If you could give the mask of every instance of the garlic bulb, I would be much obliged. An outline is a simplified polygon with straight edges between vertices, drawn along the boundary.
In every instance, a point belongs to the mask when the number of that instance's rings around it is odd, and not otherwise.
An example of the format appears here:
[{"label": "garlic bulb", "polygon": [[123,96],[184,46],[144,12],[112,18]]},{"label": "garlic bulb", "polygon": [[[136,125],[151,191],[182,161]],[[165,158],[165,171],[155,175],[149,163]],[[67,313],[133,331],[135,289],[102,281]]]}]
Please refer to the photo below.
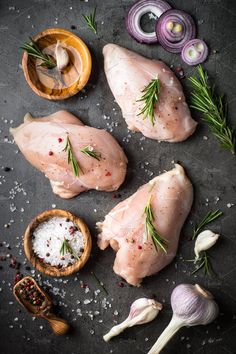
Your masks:
[{"label": "garlic bulb", "polygon": [[195,243],[194,251],[195,255],[195,262],[199,260],[201,251],[205,251],[212,247],[217,241],[220,235],[218,234],[216,234],[209,230],[206,230],[202,232],[197,236]]},{"label": "garlic bulb", "polygon": [[152,299],[143,298],[139,298],[141,299],[136,300],[131,306],[129,315],[126,320],[122,322],[122,323],[111,328],[111,329],[107,334],[103,336],[103,338],[106,342],[110,340],[112,337],[116,336],[122,332],[127,328],[131,327],[135,325],[140,325],[151,321],[157,316],[159,312],[162,308],[162,304]]},{"label": "garlic bulb", "polygon": [[181,284],[173,290],[171,297],[171,304],[173,312],[172,318],[169,324],[160,336],[154,345],[148,353],[149,354],[159,354],[164,347],[169,341],[172,337],[181,327],[186,326],[205,325],[211,323],[217,316],[219,312],[218,306],[214,300],[212,294],[199,286],[200,285],[185,284]]},{"label": "garlic bulb", "polygon": [[65,69],[69,62],[69,56],[67,50],[61,46],[60,40],[59,42],[58,40],[55,49],[55,54],[57,66],[58,70],[61,71],[64,69]]}]

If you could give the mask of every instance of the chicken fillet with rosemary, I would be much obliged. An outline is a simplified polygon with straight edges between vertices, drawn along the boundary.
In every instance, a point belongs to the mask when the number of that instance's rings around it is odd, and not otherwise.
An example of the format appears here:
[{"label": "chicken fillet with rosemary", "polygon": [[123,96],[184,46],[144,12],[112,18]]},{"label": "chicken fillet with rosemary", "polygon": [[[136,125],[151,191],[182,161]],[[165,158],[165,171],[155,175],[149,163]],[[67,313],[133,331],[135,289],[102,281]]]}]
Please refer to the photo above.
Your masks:
[{"label": "chicken fillet with rosemary", "polygon": [[176,253],[181,229],[190,210],[193,199],[193,190],[192,185],[187,177],[183,168],[179,165],[175,165],[175,168],[168,172],[162,174],[139,188],[133,195],[121,202],[106,215],[105,220],[97,225],[100,230],[98,237],[98,246],[103,250],[110,245],[117,253],[113,268],[116,274],[122,277],[130,284],[138,286],[144,277],[149,276],[158,272],[172,261]]},{"label": "chicken fillet with rosemary", "polygon": [[28,114],[25,116],[24,123],[11,131],[19,148],[29,162],[38,169],[42,171],[50,180],[52,186],[53,192],[63,198],[71,198],[86,190],[93,189],[107,191],[113,191],[118,189],[125,179],[126,171],[127,159],[122,149],[112,135],[104,130],[98,129],[84,125],[82,122],[70,113],[65,111],[60,111],[43,118],[33,118]]},{"label": "chicken fillet with rosemary", "polygon": [[108,83],[115,98],[122,111],[123,116],[130,130],[141,132],[144,136],[161,141],[178,142],[185,140],[194,132],[197,124],[192,118],[187,104],[185,98],[181,84],[169,67],[162,62],[157,60],[150,60],[117,45],[113,44],[107,44],[103,49],[105,65],[105,71]]}]

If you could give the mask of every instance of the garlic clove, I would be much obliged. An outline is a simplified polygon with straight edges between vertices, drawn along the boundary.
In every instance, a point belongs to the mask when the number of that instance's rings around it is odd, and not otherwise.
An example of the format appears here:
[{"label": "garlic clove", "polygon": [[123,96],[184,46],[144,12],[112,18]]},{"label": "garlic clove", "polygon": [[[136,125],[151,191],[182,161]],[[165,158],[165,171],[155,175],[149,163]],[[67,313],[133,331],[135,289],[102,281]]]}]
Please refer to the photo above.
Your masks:
[{"label": "garlic clove", "polygon": [[133,326],[134,325],[138,325],[150,322],[154,319],[162,308],[162,304],[152,299],[140,298],[133,303],[131,307],[129,316],[130,320],[129,323],[129,327]]},{"label": "garlic clove", "polygon": [[162,304],[152,299],[143,298],[139,298],[141,299],[136,300],[131,306],[129,315],[126,320],[119,324],[111,328],[111,329],[108,333],[103,336],[104,341],[108,342],[112,337],[116,336],[122,332],[127,328],[131,327],[135,325],[139,325],[150,322],[151,321],[157,316],[159,312],[162,308]]},{"label": "garlic clove", "polygon": [[217,241],[220,235],[218,234],[213,233],[211,230],[206,230],[202,232],[197,236],[195,243],[194,251],[195,255],[195,261],[197,261],[199,259],[200,255],[200,253],[207,250],[213,246]]},{"label": "garlic clove", "polygon": [[67,50],[63,47],[62,46],[60,41],[57,41],[57,43],[55,49],[55,55],[56,59],[57,67],[59,71],[63,71],[69,63],[69,56]]}]

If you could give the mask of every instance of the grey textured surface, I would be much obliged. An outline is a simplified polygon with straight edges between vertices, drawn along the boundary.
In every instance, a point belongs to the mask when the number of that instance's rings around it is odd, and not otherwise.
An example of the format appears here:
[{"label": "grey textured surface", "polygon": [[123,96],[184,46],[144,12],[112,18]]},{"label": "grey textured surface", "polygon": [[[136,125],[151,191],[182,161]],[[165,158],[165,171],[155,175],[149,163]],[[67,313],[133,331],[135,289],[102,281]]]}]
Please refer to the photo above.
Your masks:
[{"label": "grey textured surface", "polygon": [[[182,65],[178,56],[167,53],[159,45],[149,46],[136,43],[126,32],[124,22],[125,10],[134,1],[110,0],[84,2],[76,0],[61,1],[33,0],[2,0],[0,4],[0,58],[1,62],[0,71],[0,168],[0,231],[0,255],[13,254],[21,264],[20,271],[24,274],[31,274],[32,267],[25,261],[22,245],[22,235],[27,225],[34,216],[55,204],[59,208],[68,209],[86,220],[92,231],[94,244],[91,260],[79,275],[61,281],[40,276],[56,304],[56,311],[68,319],[72,326],[72,331],[66,337],[58,338],[54,336],[46,323],[39,319],[33,321],[29,315],[23,311],[13,299],[12,286],[16,270],[9,267],[10,260],[2,261],[0,273],[0,351],[4,354],[16,352],[44,354],[55,353],[76,353],[83,354],[98,353],[135,354],[146,353],[170,319],[171,313],[169,298],[174,285],[183,282],[200,283],[213,292],[220,306],[220,317],[211,326],[182,329],[162,353],[209,353],[220,354],[236,352],[236,280],[235,206],[228,208],[227,203],[236,203],[235,186],[236,160],[230,153],[222,151],[206,127],[200,124],[194,136],[180,144],[159,143],[149,140],[140,140],[141,134],[128,133],[126,125],[107,85],[103,70],[102,47],[106,42],[114,42],[151,58],[160,58],[170,65]],[[181,161],[194,185],[195,193],[194,206],[182,233],[178,254],[174,262],[159,274],[145,280],[139,289],[126,285],[122,288],[116,284],[120,281],[111,270],[115,254],[110,250],[101,253],[96,246],[95,222],[103,219],[105,215],[119,200],[112,198],[112,194],[92,191],[71,200],[65,201],[53,195],[48,180],[31,166],[17,150],[8,133],[9,127],[20,124],[25,113],[29,111],[35,116],[47,115],[60,109],[66,109],[74,113],[86,123],[96,127],[110,128],[113,121],[119,124],[113,128],[113,134],[122,145],[129,159],[127,179],[119,191],[122,199],[130,195],[142,184],[150,179],[150,172],[156,174],[172,166],[172,160]],[[50,102],[37,97],[27,85],[20,67],[21,57],[20,45],[28,36],[50,27],[62,27],[70,30],[71,25],[77,26],[74,32],[87,42],[93,55],[93,76],[85,92],[63,102]],[[235,56],[236,4],[235,0],[169,0],[170,4],[191,13],[198,24],[199,35],[209,43],[211,50],[217,50],[216,54],[211,53],[205,66],[221,91],[227,94],[229,105],[229,119],[235,128],[236,103],[235,98],[236,60]],[[193,223],[208,211],[216,208],[222,209],[226,214],[220,220],[211,225],[212,229],[222,234],[221,240],[210,252],[217,277],[207,278],[201,272],[193,277],[190,265],[182,260],[193,258],[193,244],[189,239]],[[137,297],[154,295],[165,305],[158,318],[152,323],[131,329],[107,344],[102,341],[102,336],[112,325],[115,320],[122,321],[128,313],[129,306]],[[94,35],[86,26],[82,18],[82,13],[90,13],[96,3],[97,7],[98,37]],[[103,308],[104,292],[94,297],[94,290],[99,289],[91,274],[92,269],[104,283],[109,293],[107,300],[111,305],[107,310]],[[80,286],[80,279],[88,285],[90,290],[87,294]],[[183,66],[187,75],[194,73],[195,69]],[[101,312],[91,320],[88,313]],[[92,303],[85,305],[83,300],[95,298]],[[4,172],[3,167],[13,167],[12,171]],[[183,80],[183,84],[188,94],[187,81]],[[81,309],[83,317],[77,315],[77,309]],[[11,221],[9,229],[3,226]],[[111,117],[105,120],[104,115]]]}]

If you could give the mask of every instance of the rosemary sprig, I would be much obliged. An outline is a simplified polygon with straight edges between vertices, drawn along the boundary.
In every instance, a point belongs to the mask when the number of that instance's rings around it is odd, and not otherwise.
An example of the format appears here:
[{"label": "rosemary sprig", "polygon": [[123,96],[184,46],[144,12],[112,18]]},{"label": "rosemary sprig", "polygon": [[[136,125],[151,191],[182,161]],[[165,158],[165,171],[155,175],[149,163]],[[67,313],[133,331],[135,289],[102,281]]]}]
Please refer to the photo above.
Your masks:
[{"label": "rosemary sprig", "polygon": [[223,212],[219,210],[214,210],[216,211],[211,211],[206,214],[206,215],[194,229],[192,239],[195,239],[196,237],[203,228],[208,224],[214,220],[218,218],[223,215]]},{"label": "rosemary sprig", "polygon": [[145,222],[145,229],[147,237],[151,237],[153,243],[157,252],[158,248],[159,247],[163,252],[167,253],[166,246],[167,241],[158,233],[153,224],[154,219],[155,220],[152,209],[151,204],[151,197],[150,197],[148,202],[146,206],[145,205],[144,214],[146,215]]},{"label": "rosemary sprig", "polygon": [[98,284],[103,290],[108,296],[108,292],[104,285],[99,279],[96,274],[92,271],[91,273],[94,278]]},{"label": "rosemary sprig", "polygon": [[154,108],[159,99],[160,91],[160,82],[158,78],[157,77],[153,79],[152,79],[148,85],[141,91],[143,93],[142,97],[136,102],[144,102],[144,106],[143,107],[138,115],[144,114],[144,119],[148,118],[150,119],[153,126],[154,126],[155,122]]},{"label": "rosemary sprig", "polygon": [[199,271],[199,270],[203,268],[204,270],[205,275],[206,275],[210,276],[213,272],[212,267],[209,256],[208,256],[206,252],[204,252],[204,255],[200,258],[199,259],[196,264],[197,265],[196,269],[190,274],[194,274]]},{"label": "rosemary sprig", "polygon": [[89,145],[85,147],[80,149],[80,151],[86,155],[91,157],[99,161],[100,161],[101,155],[101,153],[95,150],[92,146]]},{"label": "rosemary sprig", "polygon": [[68,134],[67,137],[66,144],[63,150],[67,152],[67,162],[72,164],[72,168],[75,176],[79,176],[79,173],[83,173],[82,169],[76,159],[73,153],[73,152],[70,140]]},{"label": "rosemary sprig", "polygon": [[64,238],[64,240],[60,249],[60,253],[61,255],[65,255],[67,253],[71,253],[69,254],[73,255],[78,261],[80,258],[76,253],[69,243],[67,239]]},{"label": "rosemary sprig", "polygon": [[198,73],[199,77],[190,77],[189,80],[191,83],[194,90],[191,95],[192,97],[191,103],[191,107],[203,113],[203,119],[208,125],[213,135],[217,138],[220,143],[221,147],[232,152],[234,155],[235,151],[235,139],[234,132],[232,128],[228,126],[226,117],[227,113],[227,109],[226,105],[222,96],[217,96],[215,92],[214,86],[210,87],[207,73],[203,69],[200,64],[198,67]]},{"label": "rosemary sprig", "polygon": [[96,7],[95,7],[92,13],[88,15],[83,15],[84,18],[87,23],[89,28],[96,34],[97,34],[97,24],[95,19],[96,13]]},{"label": "rosemary sprig", "polygon": [[50,69],[52,69],[56,67],[56,62],[47,54],[43,53],[35,41],[31,38],[30,37],[30,42],[27,42],[23,44],[20,48],[24,50],[28,53],[28,55],[42,60],[42,63],[39,65]]}]

